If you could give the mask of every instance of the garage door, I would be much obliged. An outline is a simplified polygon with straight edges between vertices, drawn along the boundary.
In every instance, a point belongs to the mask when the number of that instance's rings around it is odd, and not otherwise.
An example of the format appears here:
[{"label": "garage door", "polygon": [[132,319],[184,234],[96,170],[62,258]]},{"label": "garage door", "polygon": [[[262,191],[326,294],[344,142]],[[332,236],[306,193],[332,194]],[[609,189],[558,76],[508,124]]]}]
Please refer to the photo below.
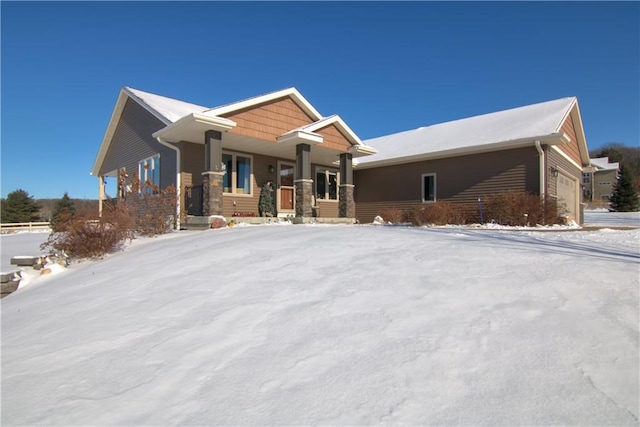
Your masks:
[{"label": "garage door", "polygon": [[576,216],[576,207],[577,185],[576,180],[560,172],[557,178],[557,194],[559,203],[559,207],[564,209],[565,213],[575,220]]}]

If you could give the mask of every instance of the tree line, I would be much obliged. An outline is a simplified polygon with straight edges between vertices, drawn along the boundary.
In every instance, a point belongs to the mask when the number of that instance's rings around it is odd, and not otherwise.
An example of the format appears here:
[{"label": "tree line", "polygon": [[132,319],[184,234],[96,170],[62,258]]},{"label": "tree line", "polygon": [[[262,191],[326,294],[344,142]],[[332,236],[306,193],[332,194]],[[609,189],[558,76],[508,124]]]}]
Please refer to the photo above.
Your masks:
[{"label": "tree line", "polygon": [[89,199],[71,199],[65,191],[61,199],[35,199],[26,191],[22,189],[17,189],[9,194],[1,200],[0,218],[0,222],[5,223],[19,223],[45,221],[54,222],[62,213],[74,213],[80,211],[98,211],[98,201]]}]

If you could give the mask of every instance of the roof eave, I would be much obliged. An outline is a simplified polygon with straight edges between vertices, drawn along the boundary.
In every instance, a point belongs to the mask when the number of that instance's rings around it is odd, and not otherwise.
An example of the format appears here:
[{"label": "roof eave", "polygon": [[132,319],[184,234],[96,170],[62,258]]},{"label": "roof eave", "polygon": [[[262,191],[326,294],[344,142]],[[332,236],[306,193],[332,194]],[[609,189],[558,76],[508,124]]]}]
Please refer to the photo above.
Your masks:
[{"label": "roof eave", "polygon": [[199,127],[198,131],[202,131],[202,140],[204,140],[204,131],[209,130],[216,130],[221,132],[225,132],[235,127],[237,123],[229,119],[215,116],[210,116],[198,113],[191,113],[168,125],[152,134],[155,139],[159,137],[168,142],[178,142],[182,140],[187,140],[181,135],[185,134],[195,126]]},{"label": "roof eave", "polygon": [[551,134],[524,138],[487,144],[464,147],[427,153],[420,153],[412,155],[391,158],[379,160],[367,161],[359,163],[359,169],[364,169],[410,163],[419,161],[434,160],[450,157],[484,153],[488,152],[532,146],[538,141],[546,145],[560,145],[568,142],[568,136],[563,133],[555,133]]}]

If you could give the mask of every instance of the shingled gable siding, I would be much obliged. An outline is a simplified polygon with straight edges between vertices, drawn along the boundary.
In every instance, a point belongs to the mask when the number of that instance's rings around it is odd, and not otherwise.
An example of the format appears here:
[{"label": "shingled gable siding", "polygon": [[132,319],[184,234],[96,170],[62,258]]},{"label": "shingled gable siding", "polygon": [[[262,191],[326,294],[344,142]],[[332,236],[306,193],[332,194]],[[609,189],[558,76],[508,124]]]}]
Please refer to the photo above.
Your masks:
[{"label": "shingled gable siding", "polygon": [[363,223],[371,222],[376,215],[389,208],[407,208],[421,203],[422,175],[426,173],[435,173],[437,177],[436,200],[445,200],[473,207],[477,206],[477,198],[508,191],[539,193],[539,156],[534,146],[517,149],[425,161],[368,169],[358,169],[354,171],[356,212],[357,219]]},{"label": "shingled gable siding", "polygon": [[[165,126],[162,122],[134,101],[128,99],[123,110],[120,120],[117,126],[107,153],[98,174],[103,175],[125,167],[129,176],[133,178],[133,172],[138,173],[138,165],[140,161],[160,153],[160,184],[162,188],[175,184],[176,172],[176,161],[175,152],[159,143],[151,134]],[[115,188],[112,187],[110,196],[115,197]]]},{"label": "shingled gable siding", "polygon": [[312,123],[313,121],[291,98],[288,97],[275,100],[239,111],[221,115],[236,122],[238,125],[228,132],[275,143],[278,136],[299,127]]},{"label": "shingled gable siding", "polygon": [[338,129],[335,125],[332,124],[314,132],[323,136],[323,141],[322,146],[325,148],[335,150],[341,152],[347,152],[351,145],[350,143]]},{"label": "shingled gable siding", "polygon": [[581,165],[582,161],[580,156],[580,152],[573,120],[571,115],[568,115],[565,121],[561,127],[561,132],[567,134],[571,140],[568,144],[561,145],[559,148],[577,163]]}]

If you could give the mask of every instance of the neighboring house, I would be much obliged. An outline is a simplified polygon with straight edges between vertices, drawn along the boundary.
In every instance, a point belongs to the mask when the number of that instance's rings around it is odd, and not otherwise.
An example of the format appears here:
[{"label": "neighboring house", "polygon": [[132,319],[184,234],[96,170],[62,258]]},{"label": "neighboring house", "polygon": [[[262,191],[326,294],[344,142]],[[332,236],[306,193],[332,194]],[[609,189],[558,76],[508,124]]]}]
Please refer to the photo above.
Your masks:
[{"label": "neighboring house", "polygon": [[[210,220],[212,215],[257,215],[261,188],[270,179],[275,185],[275,209],[278,216],[294,216],[303,222],[313,218],[345,218],[349,221],[369,222],[386,208],[405,208],[444,199],[474,209],[479,198],[506,191],[527,192],[558,200],[568,215],[581,223],[582,171],[590,163],[577,99],[572,97],[435,125],[363,141],[336,115],[324,117],[294,88],[284,90],[213,108],[193,104],[125,87],[121,90],[92,170],[99,179],[100,203],[106,199],[105,178],[112,177],[117,183],[122,175],[133,176],[162,188],[173,185],[178,191],[178,212],[187,211],[192,216]],[[116,188],[115,195],[126,195],[132,188]]]},{"label": "neighboring house", "polygon": [[602,158],[594,158],[590,159],[591,163],[591,168],[585,168],[583,175],[583,182],[585,197],[586,199],[594,202],[598,201],[608,203],[613,193],[614,187],[618,179],[620,166],[618,162],[610,163],[607,156]]},{"label": "neighboring house", "polygon": [[577,99],[570,97],[522,107],[429,126],[368,140],[364,143],[377,149],[379,153],[358,160],[354,181],[355,185],[356,216],[363,222],[370,221],[387,208],[406,208],[419,204],[445,200],[465,205],[470,212],[478,211],[478,198],[506,191],[529,192],[557,200],[568,216],[581,223],[582,175],[583,168],[589,165],[588,151]]},{"label": "neighboring house", "polygon": [[[209,217],[213,215],[257,215],[261,188],[270,179],[275,185],[275,209],[280,216],[335,218],[340,217],[355,221],[352,158],[374,154],[375,150],[363,143],[338,115],[323,117],[294,87],[222,106],[210,108],[124,87],[119,95],[91,173],[99,178],[100,210],[106,197],[104,180],[109,176],[119,183],[119,176],[138,176],[139,180],[164,188],[174,185],[178,193],[178,213],[182,208],[195,216]],[[126,194],[127,189],[117,188],[116,194]]]}]

